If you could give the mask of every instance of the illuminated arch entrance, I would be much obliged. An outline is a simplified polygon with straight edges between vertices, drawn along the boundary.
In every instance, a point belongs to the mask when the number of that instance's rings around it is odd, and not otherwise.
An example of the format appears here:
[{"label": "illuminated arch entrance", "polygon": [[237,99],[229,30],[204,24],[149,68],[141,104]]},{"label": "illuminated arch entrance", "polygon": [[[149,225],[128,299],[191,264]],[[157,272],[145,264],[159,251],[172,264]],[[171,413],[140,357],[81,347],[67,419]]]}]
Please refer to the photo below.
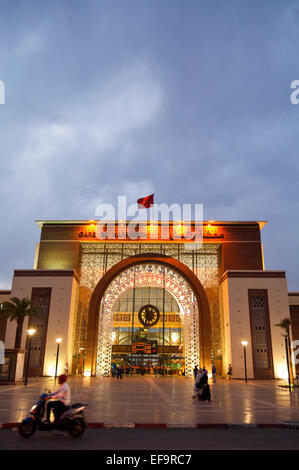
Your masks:
[{"label": "illuminated arch entrance", "polygon": [[163,287],[173,295],[179,305],[185,333],[184,340],[186,375],[191,375],[195,363],[210,366],[211,344],[210,317],[208,304],[205,292],[200,282],[191,270],[177,260],[166,256],[165,255],[139,255],[127,258],[113,266],[105,275],[98,284],[95,289],[90,302],[87,341],[86,368],[90,368],[92,374],[109,375],[111,364],[113,317],[114,308],[115,304],[122,295],[134,286],[152,286]]},{"label": "illuminated arch entrance", "polygon": [[181,275],[170,269],[158,264],[147,263],[138,265],[127,269],[121,273],[113,280],[106,290],[101,303],[99,315],[98,340],[96,373],[100,375],[109,375],[111,364],[113,317],[116,303],[122,295],[132,288],[147,286],[164,288],[173,295],[179,305],[184,331],[184,344],[185,364],[186,374],[191,376],[195,364],[199,364],[199,319],[197,303],[192,290],[188,284]]}]

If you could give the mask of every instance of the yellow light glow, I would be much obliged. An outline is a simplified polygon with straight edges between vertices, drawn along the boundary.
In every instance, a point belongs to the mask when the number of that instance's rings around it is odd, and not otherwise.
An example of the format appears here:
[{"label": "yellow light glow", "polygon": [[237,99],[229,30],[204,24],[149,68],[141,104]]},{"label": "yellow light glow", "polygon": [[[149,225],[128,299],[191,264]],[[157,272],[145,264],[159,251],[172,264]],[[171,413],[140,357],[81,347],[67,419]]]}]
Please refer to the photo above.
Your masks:
[{"label": "yellow light glow", "polygon": [[186,239],[191,238],[192,233],[191,228],[191,222],[189,221],[181,222],[183,221],[179,221],[177,222],[173,222],[173,237],[176,238],[184,238]]},{"label": "yellow light glow", "polygon": [[275,374],[276,378],[285,379],[283,380],[288,380],[288,372],[286,363],[282,362],[276,367],[276,369]]},{"label": "yellow light glow", "polygon": [[179,238],[182,236],[183,232],[183,227],[181,223],[182,222],[174,222],[173,225],[173,236]]},{"label": "yellow light glow", "polygon": [[248,341],[244,341],[246,340],[242,341],[241,340],[241,344],[244,346],[247,346],[248,345]]},{"label": "yellow light glow", "polygon": [[56,343],[58,343],[58,344],[62,342],[63,341],[62,338],[56,338]]},{"label": "yellow light glow", "polygon": [[[210,224],[212,223],[208,223],[204,228],[206,230],[205,233],[207,233],[212,236],[216,235],[217,233],[217,226],[213,225]],[[210,220],[209,222],[211,222]]]},{"label": "yellow light glow", "polygon": [[48,366],[47,371],[47,375],[53,377],[55,377],[55,366]]},{"label": "yellow light glow", "polygon": [[159,231],[159,227],[157,225],[151,224],[147,227],[147,236],[154,239],[158,238]]},{"label": "yellow light glow", "polygon": [[28,329],[27,332],[31,337],[36,331],[35,329]]},{"label": "yellow light glow", "polygon": [[178,343],[180,339],[180,334],[176,332],[171,332],[171,339],[172,343]]},{"label": "yellow light glow", "polygon": [[91,371],[84,371],[84,374],[82,374],[86,377],[90,377],[91,375]]}]

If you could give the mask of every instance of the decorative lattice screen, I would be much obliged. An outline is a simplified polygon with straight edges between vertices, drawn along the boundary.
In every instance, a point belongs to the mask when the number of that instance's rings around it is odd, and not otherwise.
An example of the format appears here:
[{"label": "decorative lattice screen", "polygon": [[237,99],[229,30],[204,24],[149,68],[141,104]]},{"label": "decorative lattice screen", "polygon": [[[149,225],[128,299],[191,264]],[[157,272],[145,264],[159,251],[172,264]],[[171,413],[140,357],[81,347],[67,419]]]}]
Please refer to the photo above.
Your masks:
[{"label": "decorative lattice screen", "polygon": [[186,281],[177,273],[169,269],[159,265],[147,263],[127,269],[114,279],[107,289],[103,298],[100,310],[99,333],[97,365],[97,373],[100,375],[109,375],[111,362],[113,321],[114,306],[121,296],[134,286],[134,277],[136,287],[147,286],[154,286],[162,288],[165,281],[165,287],[175,298],[180,308],[182,322],[184,330],[185,368],[187,375],[191,375],[195,364],[199,364],[199,329],[198,310],[193,293]]},{"label": "decorative lattice screen", "polygon": [[[208,297],[211,314],[211,331],[206,333],[212,335],[212,354],[218,355],[222,353],[222,314],[219,307],[219,268],[220,244],[208,244],[197,250],[192,251],[184,249],[184,245],[169,243],[112,243],[83,243],[81,247],[81,271],[79,296],[77,304],[76,318],[74,331],[73,354],[78,354],[79,348],[86,346],[86,337],[89,303],[92,293],[100,279],[110,268],[123,259],[138,254],[160,253],[179,260],[191,269],[204,286]],[[109,315],[105,318],[107,311],[107,302],[112,309],[111,300],[106,297],[112,295],[109,289],[103,300],[100,315],[100,323],[104,332],[103,343],[99,344],[99,358],[97,363],[110,361],[110,357],[106,355],[107,349],[104,345],[106,340],[110,344],[112,321]],[[184,327],[186,331],[193,331],[192,335],[187,335],[189,343],[185,345],[185,349],[188,353],[188,358],[192,356],[191,350],[199,346],[192,343],[197,326],[186,316],[184,320]],[[136,276],[136,281],[149,286],[151,281],[156,283],[151,285],[162,287],[159,276],[152,265],[152,272],[147,272],[147,276]],[[176,298],[180,296],[180,291],[183,287],[177,278],[176,292],[171,292],[177,300],[180,306],[184,302]],[[174,272],[168,273],[166,289],[170,289],[174,284],[173,277],[177,276]],[[188,371],[190,371],[192,361],[196,361],[197,352],[193,360],[189,360]],[[130,277],[123,289],[127,289],[131,281]],[[122,279],[119,275],[118,282],[124,286]],[[193,295],[189,288],[188,296]],[[197,305],[193,305],[192,309],[197,309]],[[105,348],[105,355],[101,349]],[[189,306],[193,302],[189,300]],[[105,372],[108,367],[104,366]],[[116,297],[112,296],[114,302]],[[194,318],[193,313],[190,318]]]},{"label": "decorative lattice screen", "polygon": [[268,370],[272,368],[269,329],[267,293],[264,290],[260,293],[249,293],[249,299],[251,322],[253,345],[253,350],[255,369],[259,370]]},{"label": "decorative lattice screen", "polygon": [[30,318],[29,322],[29,326],[34,328],[36,332],[31,339],[31,346],[29,368],[35,368],[42,369],[46,337],[47,331],[48,317],[50,305],[51,293],[51,288],[32,288],[32,306],[41,308],[42,314],[42,318]]}]

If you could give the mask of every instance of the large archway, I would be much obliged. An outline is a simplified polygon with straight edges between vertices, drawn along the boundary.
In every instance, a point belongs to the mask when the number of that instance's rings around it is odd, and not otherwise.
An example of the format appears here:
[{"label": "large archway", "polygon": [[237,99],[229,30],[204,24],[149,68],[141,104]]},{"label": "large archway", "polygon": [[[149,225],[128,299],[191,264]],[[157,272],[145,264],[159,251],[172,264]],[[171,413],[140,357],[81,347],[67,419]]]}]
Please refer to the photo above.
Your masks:
[{"label": "large archway", "polygon": [[86,368],[94,376],[96,369],[98,348],[99,314],[102,300],[105,293],[112,281],[123,272],[135,266],[149,264],[158,265],[169,269],[179,274],[186,282],[194,294],[198,308],[198,324],[200,351],[200,362],[208,367],[210,366],[211,358],[211,339],[210,314],[208,301],[203,286],[195,275],[186,265],[175,259],[159,254],[143,255],[145,254],[130,257],[123,260],[113,266],[103,277],[97,285],[92,295],[89,308],[87,335]]},{"label": "large archway", "polygon": [[[180,274],[169,268],[155,263],[149,262],[130,267],[120,273],[108,286],[102,299],[99,314],[98,344],[96,370],[97,375],[110,375],[112,346],[112,339],[115,305],[124,294],[135,287],[137,290],[145,286],[149,286],[153,288],[160,288],[171,294],[175,299],[180,311],[180,319],[183,325],[184,339],[182,343],[184,354],[184,367],[186,375],[192,376],[194,366],[200,362],[199,343],[199,310],[195,296],[191,288],[185,279]],[[162,348],[161,340],[158,344],[159,353],[163,356],[165,362],[165,344]],[[133,338],[140,336],[136,330],[134,335],[132,327],[131,332],[131,350]],[[140,323],[136,318],[133,322],[136,328],[136,322]],[[165,328],[161,328],[165,338]],[[134,316],[137,313],[134,307]],[[161,320],[163,324],[163,314]],[[168,318],[167,314],[164,320]],[[145,333],[143,328],[142,334]]]}]

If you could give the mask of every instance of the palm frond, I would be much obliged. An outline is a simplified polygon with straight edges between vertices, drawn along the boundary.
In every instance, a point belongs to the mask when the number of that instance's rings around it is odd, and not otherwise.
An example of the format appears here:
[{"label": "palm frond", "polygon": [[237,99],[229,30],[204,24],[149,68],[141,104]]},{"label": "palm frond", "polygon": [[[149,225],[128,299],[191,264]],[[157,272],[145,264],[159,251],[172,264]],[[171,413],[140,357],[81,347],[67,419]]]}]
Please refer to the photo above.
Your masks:
[{"label": "palm frond", "polygon": [[285,330],[287,334],[289,334],[291,323],[291,319],[287,317],[279,321],[281,322],[275,325]]},{"label": "palm frond", "polygon": [[43,314],[42,310],[38,307],[31,305],[31,301],[27,298],[20,298],[14,297],[7,301],[2,303],[2,307],[0,310],[0,318],[6,319],[10,319],[12,321],[22,321],[26,316],[30,316],[42,318]]}]

